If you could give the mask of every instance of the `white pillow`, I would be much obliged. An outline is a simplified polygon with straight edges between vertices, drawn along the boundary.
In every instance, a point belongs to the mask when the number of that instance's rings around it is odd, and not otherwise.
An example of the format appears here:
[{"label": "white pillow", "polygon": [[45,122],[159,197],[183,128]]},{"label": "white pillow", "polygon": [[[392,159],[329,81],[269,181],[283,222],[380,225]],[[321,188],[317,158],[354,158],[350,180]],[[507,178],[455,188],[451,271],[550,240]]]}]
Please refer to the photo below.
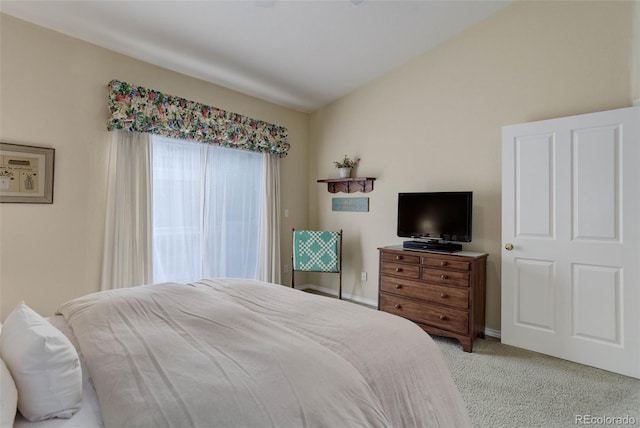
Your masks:
[{"label": "white pillow", "polygon": [[0,359],[0,428],[10,428],[13,426],[17,409],[17,402],[18,398],[16,386],[12,377],[6,365],[2,359]]},{"label": "white pillow", "polygon": [[17,387],[18,395],[18,409],[25,418],[31,421],[37,421],[55,417],[69,418],[80,409],[82,398],[82,374],[78,354],[68,338],[45,319],[30,308],[22,301],[6,318],[1,332],[0,353],[8,368]]}]

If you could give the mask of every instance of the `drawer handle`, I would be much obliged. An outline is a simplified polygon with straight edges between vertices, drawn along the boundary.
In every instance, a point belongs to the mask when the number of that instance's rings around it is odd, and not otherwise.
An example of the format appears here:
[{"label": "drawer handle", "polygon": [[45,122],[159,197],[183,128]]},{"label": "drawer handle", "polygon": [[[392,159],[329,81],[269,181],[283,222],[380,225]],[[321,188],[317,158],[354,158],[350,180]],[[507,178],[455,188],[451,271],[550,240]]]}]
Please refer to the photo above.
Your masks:
[{"label": "drawer handle", "polygon": [[395,272],[402,272],[402,268],[395,268]]},{"label": "drawer handle", "polygon": [[397,255],[396,258],[396,260],[402,260],[403,258],[403,256]]},{"label": "drawer handle", "polygon": [[447,316],[443,315],[441,315],[440,314],[439,319],[444,321],[447,320]]},{"label": "drawer handle", "polygon": [[396,309],[400,309],[403,307],[399,304],[395,304],[394,307]]},{"label": "drawer handle", "polygon": [[395,284],[395,288],[397,289],[401,289],[402,287],[402,285],[400,284]]},{"label": "drawer handle", "polygon": [[448,278],[448,276],[443,274],[442,276],[441,274],[440,278],[443,280],[447,280]]},{"label": "drawer handle", "polygon": [[441,293],[440,296],[441,298],[445,298],[450,297],[445,293]]},{"label": "drawer handle", "polygon": [[441,266],[443,267],[448,265],[447,261],[441,261],[440,266]]}]

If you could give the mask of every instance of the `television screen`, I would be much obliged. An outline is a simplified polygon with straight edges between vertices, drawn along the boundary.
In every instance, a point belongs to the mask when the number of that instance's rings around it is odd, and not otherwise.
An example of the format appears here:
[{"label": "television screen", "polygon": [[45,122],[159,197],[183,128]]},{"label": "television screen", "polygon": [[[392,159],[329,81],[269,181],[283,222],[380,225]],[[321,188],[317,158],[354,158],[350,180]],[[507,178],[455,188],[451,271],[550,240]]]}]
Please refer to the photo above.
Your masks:
[{"label": "television screen", "polygon": [[471,242],[472,236],[472,192],[424,192],[420,193],[399,193],[398,202],[397,235],[401,237],[408,237],[416,239],[433,239],[462,242]]}]

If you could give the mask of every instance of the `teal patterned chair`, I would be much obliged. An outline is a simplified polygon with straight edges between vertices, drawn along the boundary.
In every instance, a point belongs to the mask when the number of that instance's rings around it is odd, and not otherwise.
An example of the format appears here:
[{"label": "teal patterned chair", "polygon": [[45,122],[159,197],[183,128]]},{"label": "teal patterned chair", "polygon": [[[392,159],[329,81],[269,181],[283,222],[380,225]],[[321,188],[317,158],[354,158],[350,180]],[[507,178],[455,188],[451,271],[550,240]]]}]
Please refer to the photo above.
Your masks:
[{"label": "teal patterned chair", "polygon": [[338,281],[339,285],[338,298],[342,300],[342,229],[338,232],[332,231],[299,230],[293,229],[293,247],[291,281],[291,287],[295,289],[295,272],[322,272],[337,273],[339,277]]}]

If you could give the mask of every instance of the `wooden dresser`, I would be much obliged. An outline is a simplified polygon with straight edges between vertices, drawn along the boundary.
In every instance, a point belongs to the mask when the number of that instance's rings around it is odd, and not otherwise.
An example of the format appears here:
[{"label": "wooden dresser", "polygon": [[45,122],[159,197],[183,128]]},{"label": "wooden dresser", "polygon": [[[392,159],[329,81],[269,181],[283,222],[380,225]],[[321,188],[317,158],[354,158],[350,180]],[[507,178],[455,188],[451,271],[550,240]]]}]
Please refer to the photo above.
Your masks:
[{"label": "wooden dresser", "polygon": [[451,254],[409,250],[405,250],[400,246],[380,247],[379,280],[379,310],[405,317],[415,322],[430,334],[456,338],[466,352],[472,352],[473,341],[476,336],[484,337],[485,315],[486,253],[459,252]]}]

